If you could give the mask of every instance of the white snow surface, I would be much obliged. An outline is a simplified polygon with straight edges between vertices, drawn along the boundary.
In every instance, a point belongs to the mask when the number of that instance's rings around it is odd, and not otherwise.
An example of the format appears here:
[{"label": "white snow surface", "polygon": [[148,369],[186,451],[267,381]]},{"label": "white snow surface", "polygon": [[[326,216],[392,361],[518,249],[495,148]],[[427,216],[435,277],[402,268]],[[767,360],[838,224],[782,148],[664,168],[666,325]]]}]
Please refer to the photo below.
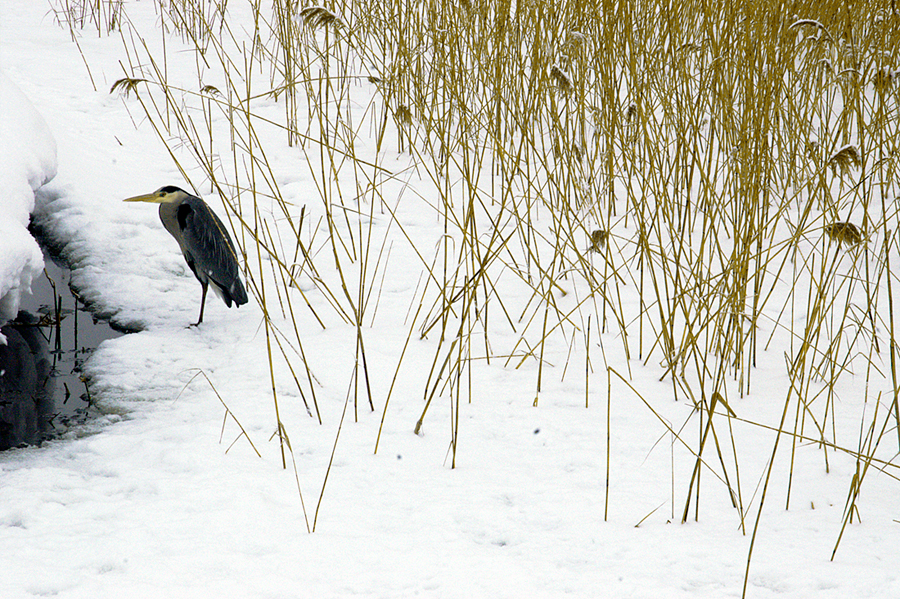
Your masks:
[{"label": "white snow surface", "polygon": [[[260,309],[254,302],[231,311],[210,294],[202,327],[185,328],[196,319],[200,289],[151,205],[121,203],[123,198],[184,181],[135,103],[107,91],[121,75],[121,39],[83,32],[77,48],[66,29],[56,26],[44,3],[0,0],[0,66],[42,113],[58,144],[59,174],[39,191],[36,216],[74,266],[73,282],[98,311],[140,331],[103,343],[86,366],[105,415],[60,440],[0,454],[0,598],[50,596],[66,598],[329,597],[740,597],[753,521],[744,535],[725,492],[707,477],[698,520],[678,525],[686,488],[669,489],[674,462],[681,472],[694,464],[686,455],[672,455],[660,422],[620,385],[613,390],[609,514],[604,518],[607,419],[605,378],[595,383],[591,408],[584,409],[583,387],[553,370],[547,375],[540,406],[533,408],[534,376],[496,365],[475,369],[473,402],[461,407],[457,469],[447,464],[449,406],[432,406],[422,435],[413,434],[434,346],[414,338],[387,413],[378,453],[372,454],[385,397],[406,337],[403,316],[419,265],[396,249],[380,313],[400,315],[367,329],[368,357],[377,411],[344,404],[354,356],[355,329],[337,322],[304,330],[303,341],[321,386],[317,396],[324,424],[309,417],[288,384],[278,400],[293,451],[284,470],[277,441],[271,379]],[[832,561],[854,461],[834,453],[827,473],[817,449],[801,447],[796,457],[791,510],[780,496],[766,505],[750,568],[748,597],[900,598],[900,529],[896,489],[887,476],[866,479],[861,522],[849,526]],[[2,184],[17,194],[0,223],[0,256],[25,256],[16,281],[4,265],[0,289],[26,288],[23,271],[35,272],[34,247],[15,237],[27,222],[31,192],[52,175],[51,139],[27,105],[17,100],[13,120],[40,132],[13,144],[23,166],[3,171]],[[772,449],[772,432],[736,426],[735,436],[759,447],[741,471],[750,495],[757,489]],[[635,362],[636,375],[645,377],[658,410],[676,422],[686,419],[690,407],[673,401],[658,372]],[[297,205],[317,202],[315,187],[302,179],[286,186]],[[780,402],[767,400],[766,385],[784,384],[759,375],[754,406],[780,412]],[[153,3],[129,3],[130,16],[154,26]],[[223,401],[263,455],[258,457],[224,409]],[[298,487],[310,522],[316,517],[316,532],[308,533]],[[5,124],[9,83],[3,78]],[[275,373],[280,385],[291,373]],[[173,71],[180,54],[169,55]]]},{"label": "white snow surface", "polygon": [[22,293],[30,293],[32,280],[43,270],[43,259],[41,250],[28,231],[29,216],[34,206],[34,192],[54,177],[57,169],[55,141],[45,121],[25,95],[4,72],[0,69],[0,181],[3,185],[3,191],[0,195],[0,325],[17,315]]}]

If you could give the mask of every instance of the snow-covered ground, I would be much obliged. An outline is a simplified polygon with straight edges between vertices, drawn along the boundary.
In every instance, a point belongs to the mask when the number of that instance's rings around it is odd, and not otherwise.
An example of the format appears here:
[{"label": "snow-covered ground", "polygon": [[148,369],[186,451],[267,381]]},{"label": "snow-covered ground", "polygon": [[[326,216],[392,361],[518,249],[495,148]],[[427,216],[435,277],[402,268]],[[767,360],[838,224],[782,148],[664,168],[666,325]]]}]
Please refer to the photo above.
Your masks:
[{"label": "snow-covered ground", "polygon": [[[345,402],[355,347],[355,329],[337,321],[303,331],[304,348],[321,385],[316,393],[324,424],[308,416],[299,398],[284,390],[279,404],[293,452],[284,470],[277,440],[265,335],[259,305],[229,310],[211,294],[202,327],[186,328],[196,317],[200,289],[151,206],[124,204],[120,199],[183,181],[166,149],[135,107],[108,90],[121,75],[121,40],[84,33],[77,47],[42,2],[0,1],[4,197],[0,199],[0,289],[13,306],[12,289],[24,289],[40,264],[40,253],[25,232],[32,190],[53,176],[54,137],[59,171],[39,192],[35,214],[74,266],[73,281],[99,312],[140,331],[103,343],[87,366],[104,413],[92,424],[52,443],[0,454],[0,597],[123,597],[740,597],[755,509],[746,523],[746,534],[726,492],[706,473],[699,521],[678,524],[687,489],[672,472],[692,467],[690,456],[673,448],[659,420],[622,384],[614,385],[609,427],[606,410],[606,379],[596,378],[591,408],[584,409],[584,387],[550,369],[539,407],[532,407],[534,378],[496,364],[473,369],[474,401],[461,407],[457,468],[448,467],[449,406],[433,406],[421,435],[413,434],[434,346],[414,339],[391,399],[377,455],[373,453],[386,395],[406,338],[403,319],[420,265],[396,249],[380,313],[399,315],[382,319],[366,332],[376,411],[360,408],[357,422]],[[847,528],[835,559],[831,560],[855,463],[850,457],[833,452],[827,474],[817,449],[800,447],[795,460],[791,509],[785,510],[783,493],[766,504],[750,567],[748,597],[900,598],[898,485],[889,475],[866,478],[859,522]],[[757,450],[742,449],[745,494],[759,493],[775,433],[737,424],[735,434]],[[674,402],[658,371],[633,363],[659,413],[677,423],[689,418],[689,405]],[[752,401],[756,409],[780,414],[781,402],[767,397],[767,387],[784,383],[759,375]],[[316,188],[302,180],[289,187],[297,205],[317,203]],[[604,518],[608,431],[612,431],[608,516]],[[423,218],[415,224],[439,236],[441,225]],[[242,424],[261,457],[240,433],[229,412]],[[152,12],[145,1],[143,17],[152,28]],[[786,466],[772,474],[784,485]],[[45,132],[29,101],[53,135]]]}]

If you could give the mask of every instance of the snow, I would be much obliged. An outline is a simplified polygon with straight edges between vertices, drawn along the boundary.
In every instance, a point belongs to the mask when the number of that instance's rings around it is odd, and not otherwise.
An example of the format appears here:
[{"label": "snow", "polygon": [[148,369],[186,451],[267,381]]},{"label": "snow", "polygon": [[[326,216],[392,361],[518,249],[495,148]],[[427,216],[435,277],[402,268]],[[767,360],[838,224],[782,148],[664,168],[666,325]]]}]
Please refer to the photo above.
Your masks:
[{"label": "snow", "polygon": [[54,177],[57,169],[55,141],[46,123],[28,99],[6,74],[0,69],[0,170],[0,179],[3,183],[3,192],[0,196],[0,324],[15,317],[18,312],[21,293],[30,293],[32,279],[43,271],[43,261],[41,250],[28,231],[29,216],[34,206],[34,192]]},{"label": "snow", "polygon": [[[4,155],[0,204],[0,284],[4,316],[16,310],[17,297],[40,269],[40,252],[25,230],[31,210],[74,267],[73,282],[95,310],[135,332],[103,343],[86,366],[103,415],[60,440],[0,454],[0,597],[511,597],[741,597],[755,508],[746,522],[746,535],[723,489],[706,472],[699,521],[678,524],[686,490],[679,482],[694,463],[626,385],[612,380],[608,426],[606,377],[592,381],[591,407],[585,410],[583,386],[549,368],[539,406],[534,408],[534,373],[494,364],[473,368],[473,401],[461,407],[457,469],[447,467],[450,407],[445,397],[428,412],[422,435],[414,435],[434,345],[412,339],[374,452],[385,402],[406,337],[405,313],[422,264],[395,245],[377,321],[365,330],[376,411],[347,400],[357,330],[333,317],[324,330],[304,313],[302,339],[316,376],[323,425],[308,416],[288,371],[274,372],[281,414],[292,445],[284,469],[274,427],[272,380],[260,307],[253,302],[236,311],[210,295],[202,327],[186,328],[196,318],[200,289],[152,206],[124,204],[121,199],[184,180],[134,102],[106,92],[121,75],[119,38],[84,34],[76,48],[67,31],[52,22],[43,3],[0,0]],[[827,473],[815,448],[801,446],[796,455],[791,510],[782,495],[767,502],[753,555],[748,597],[900,598],[900,543],[895,480],[870,474],[864,485],[863,520],[848,528],[835,559],[831,558],[855,461],[833,452]],[[771,431],[735,422],[735,437],[747,443],[742,473],[746,496],[758,494],[775,439]],[[673,422],[685,422],[691,411],[651,367],[619,360],[620,372],[633,368],[659,413]],[[760,373],[753,397],[731,404],[740,417],[751,405],[777,420],[781,379]],[[270,158],[297,206],[317,204],[317,191],[306,175],[295,175],[288,154]],[[440,225],[412,206],[402,216],[412,235],[440,235]],[[154,9],[146,2],[129,5],[130,17],[153,27]],[[862,408],[847,402],[836,413],[852,423]],[[608,458],[610,463],[609,512],[604,516]],[[227,210],[209,193],[206,198],[221,216]],[[772,475],[784,484],[785,468]]]}]

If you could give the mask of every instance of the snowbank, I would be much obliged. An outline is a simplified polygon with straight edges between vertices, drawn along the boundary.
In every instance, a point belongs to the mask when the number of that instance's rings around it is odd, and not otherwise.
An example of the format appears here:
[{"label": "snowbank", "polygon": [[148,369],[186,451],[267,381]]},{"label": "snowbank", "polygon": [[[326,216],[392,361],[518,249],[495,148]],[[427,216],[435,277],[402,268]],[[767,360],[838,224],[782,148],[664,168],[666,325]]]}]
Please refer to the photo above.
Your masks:
[{"label": "snowbank", "polygon": [[30,291],[31,282],[43,269],[42,251],[28,231],[29,216],[34,206],[34,191],[53,178],[57,170],[56,143],[46,123],[28,99],[4,73],[0,71],[0,179],[3,185],[3,192],[0,196],[0,324],[14,317],[18,312],[21,293]]}]

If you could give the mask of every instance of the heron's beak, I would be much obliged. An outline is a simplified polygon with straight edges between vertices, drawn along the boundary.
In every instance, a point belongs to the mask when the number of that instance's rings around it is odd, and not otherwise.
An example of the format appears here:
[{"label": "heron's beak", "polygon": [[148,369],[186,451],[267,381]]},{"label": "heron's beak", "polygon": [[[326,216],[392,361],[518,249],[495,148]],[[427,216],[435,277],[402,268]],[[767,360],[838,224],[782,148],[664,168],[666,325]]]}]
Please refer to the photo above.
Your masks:
[{"label": "heron's beak", "polygon": [[153,193],[136,196],[125,199],[122,201],[129,202],[139,202],[160,203],[164,203],[164,196],[157,192],[153,192]]}]

